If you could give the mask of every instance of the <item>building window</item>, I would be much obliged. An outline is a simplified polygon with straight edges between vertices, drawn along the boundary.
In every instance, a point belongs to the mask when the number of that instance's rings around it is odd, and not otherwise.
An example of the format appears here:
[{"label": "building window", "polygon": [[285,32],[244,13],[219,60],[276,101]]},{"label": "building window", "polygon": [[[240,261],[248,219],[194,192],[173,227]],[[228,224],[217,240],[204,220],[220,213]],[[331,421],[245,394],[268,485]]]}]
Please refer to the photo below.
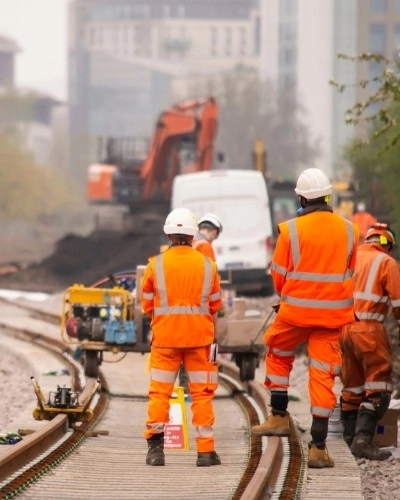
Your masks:
[{"label": "building window", "polygon": [[247,49],[247,36],[246,29],[244,28],[240,28],[239,35],[239,51],[240,55],[246,55]]},{"label": "building window", "polygon": [[185,5],[181,4],[180,3],[177,7],[177,17],[180,18],[184,18],[185,16]]},{"label": "building window", "polygon": [[400,25],[398,24],[394,26],[393,43],[394,47],[393,48],[393,59],[398,61],[400,58]]},{"label": "building window", "polygon": [[216,56],[217,54],[217,47],[218,37],[217,28],[213,27],[211,28],[210,29],[210,52],[212,56]]},{"label": "building window", "polygon": [[225,28],[225,55],[231,55],[232,49],[232,29],[230,28]]},{"label": "building window", "polygon": [[377,53],[385,55],[386,51],[386,26],[383,24],[371,24],[369,28],[369,39],[368,43],[369,51],[373,53]]},{"label": "building window", "polygon": [[164,18],[169,18],[171,14],[171,9],[170,5],[167,4],[163,6],[163,14]]},{"label": "building window", "polygon": [[369,8],[370,12],[377,13],[383,13],[387,11],[387,0],[370,0],[369,4]]}]

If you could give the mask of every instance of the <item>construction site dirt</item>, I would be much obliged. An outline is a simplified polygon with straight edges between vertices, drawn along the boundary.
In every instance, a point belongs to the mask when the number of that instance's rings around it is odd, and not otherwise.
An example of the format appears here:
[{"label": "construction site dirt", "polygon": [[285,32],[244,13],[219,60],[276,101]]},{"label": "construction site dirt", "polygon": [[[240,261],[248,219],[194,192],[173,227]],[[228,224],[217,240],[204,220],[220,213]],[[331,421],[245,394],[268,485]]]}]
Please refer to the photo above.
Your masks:
[{"label": "construction site dirt", "polygon": [[[7,247],[7,251],[3,251],[0,263],[0,288],[14,289],[52,293],[58,292],[75,283],[79,283],[88,286],[101,278],[122,270],[134,270],[137,265],[145,265],[149,257],[158,253],[161,245],[166,243],[165,237],[162,231],[162,225],[158,222],[149,222],[146,228],[136,232],[94,231],[88,236],[69,234],[54,242],[49,241],[47,248],[38,250],[39,243],[27,237],[25,243],[21,242],[14,249]],[[33,262],[29,262],[29,255],[34,256],[37,260]],[[45,256],[40,260],[40,253]]]}]

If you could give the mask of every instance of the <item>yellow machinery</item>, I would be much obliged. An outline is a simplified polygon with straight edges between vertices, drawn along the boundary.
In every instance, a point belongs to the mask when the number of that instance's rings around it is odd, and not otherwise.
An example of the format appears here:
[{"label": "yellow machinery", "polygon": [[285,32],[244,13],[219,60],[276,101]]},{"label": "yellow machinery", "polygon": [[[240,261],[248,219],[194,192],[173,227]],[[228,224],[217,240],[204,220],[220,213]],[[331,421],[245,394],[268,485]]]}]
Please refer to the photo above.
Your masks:
[{"label": "yellow machinery", "polygon": [[69,419],[71,423],[80,422],[88,422],[92,420],[93,416],[93,412],[89,405],[97,391],[100,389],[100,382],[98,381],[93,385],[92,389],[83,404],[79,404],[78,393],[72,391],[71,388],[65,386],[63,387],[57,386],[57,391],[50,393],[47,402],[44,396],[39,385],[34,377],[31,378],[37,398],[38,404],[32,413],[35,420],[51,420],[60,413],[68,415]]},{"label": "yellow machinery", "polygon": [[122,287],[105,288],[87,287],[79,284],[75,284],[67,289],[63,295],[61,319],[61,332],[63,340],[73,344],[77,344],[82,352],[86,375],[97,378],[98,374],[98,367],[101,363],[103,351],[109,351],[114,353],[130,351],[137,341],[137,323],[134,319],[134,298],[131,292]]}]

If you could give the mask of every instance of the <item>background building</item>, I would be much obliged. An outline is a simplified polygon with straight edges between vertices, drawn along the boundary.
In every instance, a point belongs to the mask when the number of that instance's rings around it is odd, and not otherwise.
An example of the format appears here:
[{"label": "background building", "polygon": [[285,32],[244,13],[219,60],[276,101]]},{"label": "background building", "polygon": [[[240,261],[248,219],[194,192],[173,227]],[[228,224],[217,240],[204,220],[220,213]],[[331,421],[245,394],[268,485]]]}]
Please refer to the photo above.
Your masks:
[{"label": "background building", "polygon": [[[338,54],[354,56],[364,53],[379,53],[384,55],[390,60],[398,60],[400,41],[400,0],[291,0],[261,0],[262,38],[260,65],[260,74],[262,79],[267,80],[272,79],[282,86],[294,86],[307,115],[309,129],[313,136],[320,139],[322,153],[316,165],[330,174],[338,177],[348,169],[342,157],[343,148],[357,133],[362,133],[361,129],[345,124],[345,111],[351,108],[356,102],[365,100],[370,88],[364,89],[355,85],[360,81],[370,79],[378,75],[383,68],[375,62],[360,64],[337,58]],[[329,84],[330,79],[347,86],[346,91],[339,94],[336,89]]]},{"label": "background building", "polygon": [[[204,75],[210,75],[225,71],[239,65],[258,67],[259,41],[258,0],[171,0],[167,1],[153,0],[123,0],[116,2],[109,0],[76,0],[70,3],[69,24],[69,84],[70,130],[72,140],[79,143],[86,141],[87,146],[94,155],[93,139],[97,136],[114,136],[118,137],[149,136],[152,132],[156,118],[176,97],[187,98],[189,83]],[[81,161],[72,158],[71,168],[82,168]]]}]

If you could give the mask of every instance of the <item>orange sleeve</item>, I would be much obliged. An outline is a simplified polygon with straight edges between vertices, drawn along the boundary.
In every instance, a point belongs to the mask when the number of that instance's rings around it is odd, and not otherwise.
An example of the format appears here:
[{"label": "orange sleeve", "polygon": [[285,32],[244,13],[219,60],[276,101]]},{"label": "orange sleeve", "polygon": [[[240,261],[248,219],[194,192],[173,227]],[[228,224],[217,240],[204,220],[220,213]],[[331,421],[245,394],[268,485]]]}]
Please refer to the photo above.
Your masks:
[{"label": "orange sleeve", "polygon": [[215,261],[215,255],[214,251],[210,242],[206,241],[202,241],[197,244],[197,245],[195,249],[204,255]]},{"label": "orange sleeve", "polygon": [[351,255],[348,266],[348,269],[354,271],[355,267],[356,261],[357,250],[360,238],[360,229],[358,225],[354,223],[353,224],[353,228],[355,237],[354,238],[353,247]]},{"label": "orange sleeve", "polygon": [[287,226],[282,225],[278,225],[278,230],[279,234],[277,240],[276,245],[272,259],[271,274],[273,280],[276,293],[280,296],[283,287],[286,281],[286,277],[288,269],[289,261],[290,249],[290,245],[288,235],[288,231],[284,230]]},{"label": "orange sleeve", "polygon": [[[141,292],[141,299],[142,307],[144,312],[151,317],[153,312],[154,307],[154,282],[152,270],[150,262],[145,269],[142,281]],[[151,295],[153,298],[150,298]]]}]

